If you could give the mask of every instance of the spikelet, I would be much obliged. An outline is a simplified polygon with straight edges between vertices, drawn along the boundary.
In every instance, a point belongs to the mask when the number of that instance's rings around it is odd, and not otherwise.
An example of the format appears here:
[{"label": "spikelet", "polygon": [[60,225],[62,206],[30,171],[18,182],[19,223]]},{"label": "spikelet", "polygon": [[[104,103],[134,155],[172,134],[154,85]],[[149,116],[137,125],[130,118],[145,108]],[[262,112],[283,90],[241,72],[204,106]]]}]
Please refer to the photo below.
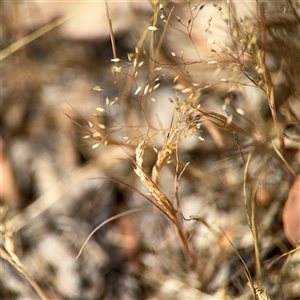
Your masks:
[{"label": "spikelet", "polygon": [[146,146],[145,141],[141,141],[136,149],[136,161],[137,167],[135,168],[135,172],[138,176],[140,179],[142,183],[148,190],[148,191],[154,199],[157,204],[171,221],[176,222],[176,211],[173,207],[170,201],[166,196],[150,178],[146,174],[143,170],[143,157],[145,146]]}]

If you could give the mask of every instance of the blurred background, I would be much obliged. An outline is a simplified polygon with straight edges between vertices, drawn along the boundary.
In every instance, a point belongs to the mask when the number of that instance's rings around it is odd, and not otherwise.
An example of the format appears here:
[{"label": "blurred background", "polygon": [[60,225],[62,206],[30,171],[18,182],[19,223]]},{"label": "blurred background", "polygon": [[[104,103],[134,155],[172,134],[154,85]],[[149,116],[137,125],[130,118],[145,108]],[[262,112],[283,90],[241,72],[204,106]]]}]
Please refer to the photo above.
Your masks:
[{"label": "blurred background", "polygon": [[[2,233],[0,299],[40,299],[31,283],[31,279],[49,299],[253,299],[244,274],[245,269],[234,249],[233,244],[248,267],[250,276],[257,279],[253,239],[245,212],[244,191],[256,204],[260,243],[260,256],[264,286],[271,299],[299,299],[299,251],[268,266],[282,254],[292,250],[300,237],[297,218],[299,191],[296,176],[299,172],[299,73],[300,52],[299,35],[300,21],[299,4],[290,1],[266,5],[267,47],[267,63],[273,82],[279,126],[284,133],[285,151],[283,159],[275,150],[280,147],[266,95],[242,75],[242,68],[251,74],[257,72],[246,52],[241,55],[244,64],[239,71],[231,71],[237,58],[226,47],[236,50],[228,20],[228,6],[222,2],[164,1],[159,5],[154,1],[107,1],[118,56],[122,61],[120,75],[114,67],[110,30],[105,2],[57,2],[1,2],[1,204],[1,229]],[[178,150],[179,162],[173,161],[160,174],[159,185],[172,202],[175,197],[176,166],[181,170],[190,162],[179,183],[180,210],[185,217],[196,216],[193,221],[181,222],[190,235],[198,264],[196,270],[189,270],[173,226],[136,190],[147,193],[134,171],[135,149],[140,138],[153,136],[144,158],[145,173],[149,174],[156,161],[155,150],[163,146],[174,115],[174,106],[169,100],[186,96],[185,88],[195,89],[194,100],[207,111],[232,116],[237,125],[251,135],[236,135],[207,124],[196,134],[183,141]],[[151,34],[146,28],[157,25],[160,36],[159,68],[151,71],[153,48]],[[241,24],[247,19],[255,24],[255,3],[239,4],[234,6]],[[76,258],[87,237],[95,227],[117,214],[139,208],[113,220],[94,233],[80,256]],[[132,62],[129,58],[137,54],[136,47],[142,45],[138,63],[142,63],[137,77],[131,72]],[[148,82],[150,87],[161,84],[146,100],[137,100],[137,88],[141,85],[145,95]],[[245,159],[252,154],[248,182],[244,182]],[[97,145],[97,132],[104,133],[108,145]],[[11,253],[16,253],[23,267],[18,269]],[[107,113],[101,114],[96,107],[105,109]],[[262,40],[253,41],[261,48]],[[287,198],[292,209],[286,209]],[[170,21],[165,33],[166,18]],[[154,11],[159,18],[153,19]],[[230,79],[233,85],[225,83]]]}]

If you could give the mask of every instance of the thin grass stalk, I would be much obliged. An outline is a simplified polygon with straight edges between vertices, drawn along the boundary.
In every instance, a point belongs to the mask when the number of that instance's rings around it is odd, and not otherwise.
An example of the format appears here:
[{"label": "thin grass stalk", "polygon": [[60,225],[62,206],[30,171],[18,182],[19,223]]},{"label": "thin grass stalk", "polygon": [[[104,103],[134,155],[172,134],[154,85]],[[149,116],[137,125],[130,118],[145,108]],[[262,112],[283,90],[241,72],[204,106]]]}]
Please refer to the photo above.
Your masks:
[{"label": "thin grass stalk", "polygon": [[105,225],[117,219],[127,215],[143,211],[139,208],[135,208],[137,209],[132,209],[118,214],[105,220],[105,221],[101,223],[93,229],[91,233],[89,234],[76,257],[77,260],[79,258],[88,242],[95,233]]},{"label": "thin grass stalk", "polygon": [[3,244],[5,248],[5,250],[1,248],[0,249],[0,257],[1,257],[7,261],[21,274],[22,274],[35,291],[41,299],[46,300],[50,298],[47,295],[43,290],[37,283],[29,274],[22,264],[20,260],[16,254],[14,248],[13,236],[13,232],[12,231],[7,229],[5,226],[1,226],[1,231],[4,231],[3,238]]},{"label": "thin grass stalk", "polygon": [[247,193],[246,189],[247,175],[250,163],[252,156],[252,152],[253,151],[249,152],[245,166],[244,171],[243,185],[244,203],[248,224],[251,230],[251,219],[249,213],[247,199]]},{"label": "thin grass stalk", "polygon": [[159,56],[161,51],[162,45],[166,32],[166,31],[168,27],[169,21],[172,15],[173,11],[175,7],[174,5],[171,9],[169,14],[166,20],[165,24],[163,28],[162,33],[160,37],[156,47],[156,51],[155,58],[157,59]]},{"label": "thin grass stalk", "polygon": [[28,44],[37,39],[48,32],[61,25],[78,14],[89,7],[95,3],[91,2],[93,3],[88,3],[74,10],[70,13],[51,22],[31,33],[22,38],[19,39],[6,48],[0,51],[0,61],[4,60],[5,59],[9,56],[16,52]]},{"label": "thin grass stalk", "polygon": [[280,143],[282,152],[284,152],[284,146],[283,131],[281,126],[279,122],[278,121],[275,102],[274,97],[274,88],[271,76],[267,67],[266,62],[266,33],[265,16],[265,12],[263,6],[263,4],[260,4],[258,0],[256,0],[257,6],[257,15],[260,21],[260,25],[262,36],[262,49],[260,58],[261,62],[264,72],[264,76],[266,87],[266,93],[268,98],[268,102],[271,113],[277,136],[279,143]]},{"label": "thin grass stalk", "polygon": [[[156,35],[156,30],[152,30],[151,33],[150,48],[149,67],[150,74],[152,74],[152,73],[156,66],[155,67],[156,55],[156,43],[155,39]],[[157,2],[153,4],[153,9],[154,9],[152,25],[154,27],[156,27],[158,18],[159,6],[160,5],[158,1]]]},{"label": "thin grass stalk", "polygon": [[262,279],[262,274],[260,256],[259,242],[257,226],[256,211],[255,195],[256,195],[258,188],[259,183],[259,179],[258,179],[255,184],[252,190],[251,197],[251,230],[253,238],[254,244],[255,256],[256,272],[257,280],[261,286],[263,284]]},{"label": "thin grass stalk", "polygon": [[[112,47],[113,57],[115,59],[119,58],[118,57],[117,54],[116,44],[114,35],[113,30],[111,17],[109,11],[107,0],[105,2],[107,19],[109,28],[109,33]],[[117,82],[117,87],[120,88],[121,86],[121,81],[122,79],[119,73],[117,71],[115,74]],[[118,62],[116,61],[114,61],[114,64],[117,69],[118,66]]]}]

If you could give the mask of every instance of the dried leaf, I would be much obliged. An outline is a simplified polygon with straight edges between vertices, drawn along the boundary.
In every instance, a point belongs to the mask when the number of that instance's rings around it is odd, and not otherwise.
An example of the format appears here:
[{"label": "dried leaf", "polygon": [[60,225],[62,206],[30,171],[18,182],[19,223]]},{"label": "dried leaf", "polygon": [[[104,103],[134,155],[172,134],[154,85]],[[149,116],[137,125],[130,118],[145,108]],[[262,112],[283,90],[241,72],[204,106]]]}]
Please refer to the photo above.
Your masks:
[{"label": "dried leaf", "polygon": [[283,214],[283,226],[285,235],[289,241],[294,247],[300,239],[300,176],[298,176],[298,177],[292,186],[289,192],[289,195],[284,207]]}]

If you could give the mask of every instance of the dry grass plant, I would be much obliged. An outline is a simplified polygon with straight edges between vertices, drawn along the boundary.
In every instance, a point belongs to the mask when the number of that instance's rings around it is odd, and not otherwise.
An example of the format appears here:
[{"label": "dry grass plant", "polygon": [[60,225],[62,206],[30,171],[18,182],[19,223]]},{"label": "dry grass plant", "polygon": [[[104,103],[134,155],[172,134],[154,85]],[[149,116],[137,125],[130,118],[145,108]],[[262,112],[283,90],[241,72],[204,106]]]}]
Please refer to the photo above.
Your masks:
[{"label": "dry grass plant", "polygon": [[[165,274],[170,274],[169,279],[176,277],[184,285],[201,291],[203,299],[210,294],[219,299],[289,299],[279,290],[282,282],[296,280],[283,273],[275,276],[279,260],[299,250],[299,246],[280,255],[265,259],[275,248],[287,249],[280,237],[272,236],[272,225],[278,222],[286,189],[300,171],[296,156],[289,155],[289,150],[299,146],[299,141],[289,135],[290,126],[299,130],[300,120],[295,107],[299,106],[299,73],[294,66],[299,61],[300,43],[295,40],[300,31],[299,4],[289,1],[274,4],[256,1],[255,14],[241,20],[237,5],[234,1],[210,3],[191,1],[177,3],[170,2],[150,1],[153,13],[132,52],[127,54],[127,60],[118,51],[108,2],[106,6],[113,56],[110,61],[114,89],[98,85],[93,88],[99,93],[103,105],[98,107],[91,120],[78,113],[78,118],[65,113],[79,129],[88,145],[96,151],[105,147],[119,148],[132,163],[139,182],[129,183],[116,175],[112,181],[131,190],[146,199],[158,213],[154,215],[161,226],[165,240],[161,254],[157,250],[157,258],[161,260]],[[208,32],[215,27],[214,19],[221,16],[230,39],[225,42],[211,42],[210,59],[205,59],[194,28],[208,5],[213,9],[202,32]],[[218,206],[217,195],[226,200],[226,188],[234,193],[232,204],[228,203],[228,209],[247,216],[247,222],[236,224],[242,231],[229,236],[225,225],[218,221],[216,226],[207,214]],[[1,227],[3,236],[1,252],[2,258],[10,262],[28,281],[43,300],[48,298],[28,274],[15,254],[10,229],[3,223]],[[180,187],[191,180],[191,192],[201,193],[206,189],[211,189],[212,202],[208,201],[192,215],[186,216]],[[46,25],[43,29],[19,40],[13,45],[1,51],[2,61],[25,45],[72,17],[74,13]],[[197,169],[197,163],[187,145],[191,140],[197,149],[209,144],[222,160],[215,162],[210,158],[202,164],[207,167]],[[169,49],[165,42],[167,35],[186,36],[195,55],[190,59],[185,56],[185,51],[180,49]],[[170,110],[153,118],[154,106],[159,104],[163,89],[168,89]],[[110,222],[129,214],[143,214],[144,209],[142,205],[109,218],[94,229],[83,247],[97,230]],[[272,56],[276,65],[278,52],[274,48],[280,39],[288,45],[291,57],[279,57],[283,66],[273,67]],[[282,84],[288,87],[289,93],[284,100],[278,101],[275,81],[286,77]],[[200,231],[207,231],[217,243],[198,248]],[[227,274],[231,273],[231,278],[217,280],[218,264],[225,264],[228,259]],[[256,108],[251,107],[251,99],[239,96],[250,89],[257,91]],[[245,247],[238,241],[246,235],[247,226],[253,240]],[[216,76],[195,83],[194,79],[199,77],[198,72],[207,72]],[[234,274],[229,270],[234,264],[233,255],[242,261]],[[156,287],[159,283],[146,270],[143,276]],[[269,108],[271,118],[259,114],[266,102]],[[169,297],[168,292],[157,288],[157,297]],[[168,190],[166,182],[173,176],[173,191]],[[208,94],[220,99],[207,105]],[[266,188],[260,195],[260,187],[272,186],[270,194]],[[272,17],[273,9],[280,16],[277,22]],[[248,261],[238,252],[246,249]],[[229,176],[224,170],[231,165],[233,169]],[[238,288],[232,287],[234,280],[239,281]],[[221,240],[225,238],[229,243],[221,245]],[[169,125],[165,128],[166,121],[159,118],[169,119]],[[277,192],[276,184],[285,191]],[[259,201],[272,202],[264,206]],[[220,164],[215,170],[213,164]],[[197,189],[198,180],[202,186]],[[249,288],[242,281],[247,281]],[[185,257],[184,263],[180,255]]]}]

